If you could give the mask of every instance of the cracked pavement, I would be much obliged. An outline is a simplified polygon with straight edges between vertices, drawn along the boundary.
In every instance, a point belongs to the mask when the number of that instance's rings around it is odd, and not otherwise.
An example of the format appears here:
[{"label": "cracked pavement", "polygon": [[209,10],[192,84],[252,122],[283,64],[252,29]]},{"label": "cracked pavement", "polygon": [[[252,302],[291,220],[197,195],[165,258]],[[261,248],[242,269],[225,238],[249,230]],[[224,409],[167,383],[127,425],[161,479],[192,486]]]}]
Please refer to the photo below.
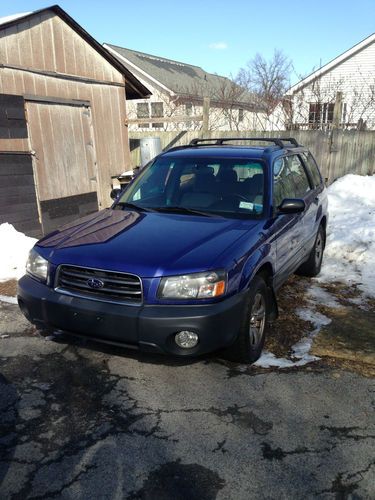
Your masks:
[{"label": "cracked pavement", "polygon": [[85,499],[89,498],[112,499],[273,499],[310,498],[365,499],[375,498],[375,385],[373,379],[323,365],[280,371],[267,371],[229,362],[217,355],[191,361],[152,356],[62,337],[59,341],[47,341],[35,333],[15,305],[0,303],[0,333],[10,336],[0,340],[0,499]]}]

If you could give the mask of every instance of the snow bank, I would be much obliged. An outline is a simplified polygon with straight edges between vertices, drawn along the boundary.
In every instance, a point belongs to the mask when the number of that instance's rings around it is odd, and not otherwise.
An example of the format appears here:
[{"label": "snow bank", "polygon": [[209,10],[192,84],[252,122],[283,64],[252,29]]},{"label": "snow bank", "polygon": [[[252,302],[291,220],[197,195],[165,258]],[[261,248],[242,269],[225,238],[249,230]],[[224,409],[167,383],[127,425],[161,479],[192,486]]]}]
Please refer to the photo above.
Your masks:
[{"label": "snow bank", "polygon": [[329,206],[329,221],[327,235],[327,240],[322,269],[321,273],[318,278],[319,281],[327,282],[338,281],[350,284],[356,284],[364,292],[375,297],[375,176],[362,176],[349,174],[337,180],[328,188]]},{"label": "snow bank", "polygon": [[[366,294],[375,296],[375,176],[362,176],[349,174],[335,181],[328,189],[329,209],[329,220],[326,245],[322,269],[320,275],[316,278],[318,282],[332,282],[336,281],[348,284],[356,284]],[[265,368],[273,367],[286,368],[303,365],[318,358],[309,354],[314,338],[322,327],[329,324],[331,320],[316,310],[316,304],[322,304],[331,308],[341,308],[337,300],[325,290],[313,284],[306,293],[308,307],[296,311],[300,318],[313,324],[315,329],[292,346],[291,359],[275,357],[272,353],[264,351],[260,359],[254,364]],[[352,299],[353,303],[361,304],[362,298]]]},{"label": "snow bank", "polygon": [[37,240],[27,236],[22,233],[17,231],[11,224],[5,223],[0,224],[0,281],[5,281],[11,279],[19,279],[25,272],[25,266],[29,251],[33,246]]}]

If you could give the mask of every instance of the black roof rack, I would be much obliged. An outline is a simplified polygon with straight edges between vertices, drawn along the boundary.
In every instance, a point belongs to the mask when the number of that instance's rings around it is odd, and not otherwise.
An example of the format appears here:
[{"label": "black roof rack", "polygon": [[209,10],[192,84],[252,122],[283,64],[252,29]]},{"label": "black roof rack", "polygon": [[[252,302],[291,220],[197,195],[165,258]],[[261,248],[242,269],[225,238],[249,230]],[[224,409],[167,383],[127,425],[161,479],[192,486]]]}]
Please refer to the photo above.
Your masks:
[{"label": "black roof rack", "polygon": [[284,142],[288,142],[295,147],[299,146],[298,142],[293,138],[280,138],[258,137],[250,137],[252,138],[244,137],[234,137],[232,138],[210,138],[200,139],[198,138],[191,140],[189,146],[194,146],[215,145],[222,145],[226,142],[231,141],[249,141],[266,142],[270,142],[283,149],[285,146]]}]

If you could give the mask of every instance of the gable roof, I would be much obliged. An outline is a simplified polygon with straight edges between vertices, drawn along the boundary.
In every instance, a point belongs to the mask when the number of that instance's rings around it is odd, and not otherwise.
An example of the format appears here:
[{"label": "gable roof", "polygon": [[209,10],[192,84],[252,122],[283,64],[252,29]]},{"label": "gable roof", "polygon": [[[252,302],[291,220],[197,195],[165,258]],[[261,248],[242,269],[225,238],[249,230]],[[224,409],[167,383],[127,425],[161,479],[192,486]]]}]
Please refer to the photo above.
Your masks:
[{"label": "gable roof", "polygon": [[375,42],[375,33],[372,34],[346,51],[332,60],[297,83],[291,87],[289,89],[286,94],[294,93],[304,87],[311,82],[317,78],[322,76],[334,68],[370,45]]},{"label": "gable roof", "polygon": [[207,92],[213,102],[225,101],[226,96],[235,97],[234,101],[238,104],[256,107],[254,96],[246,90],[225,77],[209,73],[205,71],[200,67],[169,59],[109,44],[103,44],[107,49],[125,65],[132,71],[149,81],[154,83],[169,94],[181,97],[202,99]]},{"label": "gable roof", "polygon": [[146,97],[151,94],[149,90],[115,57],[98,42],[58,5],[54,5],[36,11],[12,15],[0,18],[0,30],[2,30],[17,24],[22,20],[23,21],[41,13],[49,11],[53,12],[62,19],[93,48],[125,77],[125,85],[126,95],[128,99],[138,99]]}]

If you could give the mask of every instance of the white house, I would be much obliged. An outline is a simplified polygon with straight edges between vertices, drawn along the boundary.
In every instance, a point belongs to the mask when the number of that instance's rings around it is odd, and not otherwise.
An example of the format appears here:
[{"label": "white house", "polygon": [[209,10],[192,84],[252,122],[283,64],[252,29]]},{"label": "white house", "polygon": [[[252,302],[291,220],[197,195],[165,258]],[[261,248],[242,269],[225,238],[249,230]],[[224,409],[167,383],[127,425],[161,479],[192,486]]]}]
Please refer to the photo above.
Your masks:
[{"label": "white house", "polygon": [[320,129],[326,129],[331,127],[337,93],[341,92],[342,100],[339,112],[340,127],[350,129],[356,128],[363,129],[375,129],[375,33],[374,33],[294,85],[288,90],[282,104],[278,105],[274,113],[275,128]]},{"label": "white house", "polygon": [[[194,121],[194,117],[202,116],[203,110],[203,96],[210,97],[209,130],[263,130],[265,126],[265,114],[263,109],[256,101],[254,96],[227,78],[206,72],[200,67],[108,44],[103,45],[114,56],[143,83],[147,83],[147,87],[152,93],[151,98],[135,100],[127,103],[128,119],[150,119],[150,123],[130,123],[129,130],[147,130],[151,129],[174,130],[188,130],[201,129],[202,121]],[[178,116],[192,118],[177,122],[152,122],[152,118],[178,118]]]}]

